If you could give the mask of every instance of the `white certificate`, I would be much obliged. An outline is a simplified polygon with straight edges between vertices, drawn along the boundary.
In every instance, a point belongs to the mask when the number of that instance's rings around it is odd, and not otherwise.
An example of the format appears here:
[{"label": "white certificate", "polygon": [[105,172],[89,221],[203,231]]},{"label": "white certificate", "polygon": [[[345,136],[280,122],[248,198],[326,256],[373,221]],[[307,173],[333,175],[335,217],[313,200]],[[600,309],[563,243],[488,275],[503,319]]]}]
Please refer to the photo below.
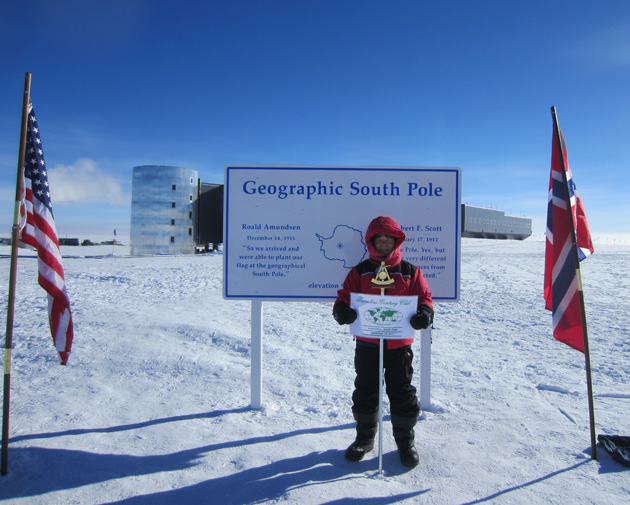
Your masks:
[{"label": "white certificate", "polygon": [[350,332],[354,335],[379,339],[405,339],[414,337],[414,330],[410,324],[411,317],[417,313],[418,296],[400,296],[372,295],[357,293],[351,293],[351,306],[357,313],[357,320],[350,325]]}]

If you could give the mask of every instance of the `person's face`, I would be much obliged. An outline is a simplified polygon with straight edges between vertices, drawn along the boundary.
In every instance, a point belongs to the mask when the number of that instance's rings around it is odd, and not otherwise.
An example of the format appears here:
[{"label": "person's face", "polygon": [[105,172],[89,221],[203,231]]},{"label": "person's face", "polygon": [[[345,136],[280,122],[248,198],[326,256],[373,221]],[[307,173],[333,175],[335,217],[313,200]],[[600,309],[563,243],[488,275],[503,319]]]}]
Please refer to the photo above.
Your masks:
[{"label": "person's face", "polygon": [[374,238],[374,247],[379,253],[385,257],[389,256],[393,252],[395,244],[395,238],[385,234],[377,234]]}]

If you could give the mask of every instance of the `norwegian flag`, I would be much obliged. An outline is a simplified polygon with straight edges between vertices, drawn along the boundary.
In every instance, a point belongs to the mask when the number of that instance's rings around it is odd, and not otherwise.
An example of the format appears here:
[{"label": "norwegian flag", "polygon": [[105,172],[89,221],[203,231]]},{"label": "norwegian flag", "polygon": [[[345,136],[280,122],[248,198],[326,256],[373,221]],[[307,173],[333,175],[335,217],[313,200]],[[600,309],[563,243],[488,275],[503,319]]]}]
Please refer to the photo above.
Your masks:
[{"label": "norwegian flag", "polygon": [[[566,146],[554,112],[554,126],[547,220],[544,287],[544,296],[546,303],[546,309],[552,311],[553,325],[553,334],[556,339],[584,353],[583,311],[581,297],[581,283],[579,269],[579,262],[595,251],[593,246],[583,207],[580,199],[568,164]],[[569,204],[572,212],[567,211]]]},{"label": "norwegian flag", "polygon": [[33,107],[29,105],[27,137],[25,151],[24,177],[20,216],[21,242],[30,245],[38,251],[38,282],[48,294],[48,308],[50,328],[55,347],[59,353],[62,366],[67,363],[73,339],[73,325],[69,299],[67,294],[61,256],[52,209],[48,178],[38,126]]}]

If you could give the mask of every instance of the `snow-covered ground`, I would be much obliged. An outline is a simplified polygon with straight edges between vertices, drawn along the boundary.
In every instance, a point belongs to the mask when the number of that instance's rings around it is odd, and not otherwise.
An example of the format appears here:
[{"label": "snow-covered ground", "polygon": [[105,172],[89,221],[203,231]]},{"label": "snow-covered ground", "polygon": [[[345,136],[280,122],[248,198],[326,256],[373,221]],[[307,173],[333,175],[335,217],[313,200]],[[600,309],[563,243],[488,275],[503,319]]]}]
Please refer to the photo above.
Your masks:
[{"label": "snow-covered ground", "polygon": [[[64,248],[66,277],[73,308],[76,337],[68,367],[59,366],[47,325],[45,292],[36,284],[36,259],[20,256],[12,370],[9,474],[0,478],[0,500],[13,504],[242,504],[275,503],[315,504],[392,503],[453,504],[477,503],[524,504],[618,504],[630,502],[630,468],[619,465],[599,446],[597,462],[591,459],[584,355],[552,339],[550,314],[544,310],[542,295],[544,242],[530,239],[524,242],[463,240],[461,302],[437,304],[432,351],[432,404],[425,405],[416,432],[421,464],[411,471],[399,463],[389,421],[385,421],[383,475],[378,475],[377,450],[359,464],[345,461],[342,453],[355,436],[351,414],[353,341],[346,327],[339,327],[331,316],[331,303],[264,302],[263,410],[250,410],[250,302],[222,299],[222,255],[135,257],[122,256],[125,248],[99,247]],[[596,253],[581,264],[590,336],[597,433],[630,435],[630,245],[596,243]],[[0,258],[0,281],[8,287],[9,258]],[[7,312],[3,308],[0,321],[4,333]],[[3,307],[7,306],[6,288],[2,294]]]}]

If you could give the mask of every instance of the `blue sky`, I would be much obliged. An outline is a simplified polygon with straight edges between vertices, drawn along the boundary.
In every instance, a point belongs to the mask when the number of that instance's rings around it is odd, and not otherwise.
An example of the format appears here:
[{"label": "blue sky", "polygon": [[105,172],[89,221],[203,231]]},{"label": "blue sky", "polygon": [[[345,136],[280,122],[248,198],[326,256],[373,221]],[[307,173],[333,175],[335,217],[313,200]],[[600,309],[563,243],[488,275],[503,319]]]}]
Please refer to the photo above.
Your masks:
[{"label": "blue sky", "polygon": [[204,182],[223,182],[224,167],[229,164],[388,166],[461,166],[463,202],[532,218],[536,236],[544,232],[552,133],[551,106],[556,106],[576,184],[585,207],[593,237],[630,232],[627,173],[630,163],[630,7],[628,0],[432,1],[364,1],[232,0],[228,1],[100,0],[0,2],[0,231],[0,237],[11,233],[24,72],[32,72],[31,95],[39,123],[51,184],[58,235],[83,238],[110,237],[115,227],[124,242],[129,229],[132,166],[147,164],[175,165],[196,169]]}]

